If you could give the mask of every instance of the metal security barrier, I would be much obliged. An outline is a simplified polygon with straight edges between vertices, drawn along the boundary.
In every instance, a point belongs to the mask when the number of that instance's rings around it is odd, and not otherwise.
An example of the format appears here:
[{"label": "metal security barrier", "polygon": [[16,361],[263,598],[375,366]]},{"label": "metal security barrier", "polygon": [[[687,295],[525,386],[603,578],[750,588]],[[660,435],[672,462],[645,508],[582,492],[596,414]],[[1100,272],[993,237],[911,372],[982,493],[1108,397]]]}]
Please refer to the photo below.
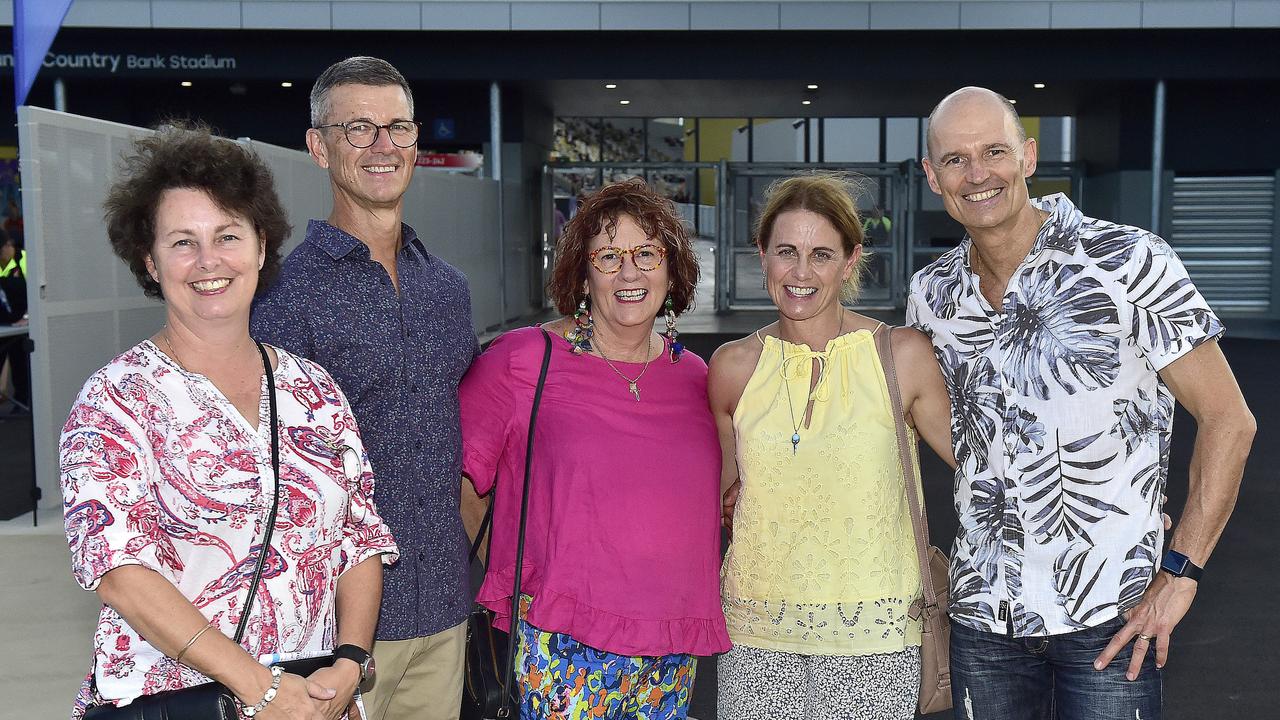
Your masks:
[{"label": "metal security barrier", "polygon": [[882,208],[889,222],[886,231],[869,236],[866,248],[870,255],[861,295],[855,306],[863,308],[890,308],[902,306],[905,289],[904,274],[904,226],[908,213],[908,174],[904,163],[855,164],[819,163],[726,163],[726,196],[719,206],[728,232],[718,239],[718,277],[725,280],[716,287],[717,310],[765,308],[772,304],[764,288],[759,252],[754,243],[753,233],[767,187],[775,180],[798,173],[824,170],[849,174],[860,187],[858,205],[865,219],[873,207]]},{"label": "metal security barrier", "polygon": [[[576,212],[580,198],[598,190],[606,184],[635,177],[643,179],[653,188],[676,204],[695,237],[705,243],[722,235],[721,216],[715,203],[722,187],[723,163],[702,162],[582,162],[578,163],[549,163],[544,166],[542,196],[544,200],[542,239],[542,262],[544,283],[555,262],[556,243],[563,226]],[[714,254],[715,245],[705,248]],[[718,288],[721,281],[717,274],[715,281]]]},{"label": "metal security barrier", "polygon": [[[544,196],[543,260],[544,274],[554,265],[555,241],[561,228],[576,211],[578,199],[610,182],[638,176],[675,201],[706,250],[715,256],[713,264],[704,275],[714,277],[713,299],[715,311],[768,308],[772,304],[763,285],[759,253],[753,241],[753,230],[769,183],[792,174],[822,170],[849,173],[860,187],[858,206],[866,221],[877,207],[889,222],[868,233],[866,249],[870,252],[861,294],[854,307],[862,309],[903,309],[911,274],[959,243],[965,231],[947,215],[941,201],[930,189],[917,160],[894,163],[784,163],[742,162],[628,163],[622,162],[548,163],[544,168]],[[1032,196],[1064,192],[1083,208],[1083,167],[1077,163],[1041,162],[1030,182]]]}]

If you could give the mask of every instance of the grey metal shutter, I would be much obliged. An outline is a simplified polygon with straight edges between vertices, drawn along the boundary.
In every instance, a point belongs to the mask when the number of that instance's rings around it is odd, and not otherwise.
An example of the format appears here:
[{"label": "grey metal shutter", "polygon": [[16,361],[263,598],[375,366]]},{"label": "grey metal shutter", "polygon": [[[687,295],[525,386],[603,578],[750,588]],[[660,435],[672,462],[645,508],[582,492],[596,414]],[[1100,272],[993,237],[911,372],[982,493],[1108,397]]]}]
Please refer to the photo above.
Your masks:
[{"label": "grey metal shutter", "polygon": [[1276,212],[1276,178],[1272,176],[1237,177],[1174,177],[1166,212],[1165,236],[1186,266],[1191,277],[1216,312],[1231,315],[1267,314],[1272,310],[1274,228]]}]

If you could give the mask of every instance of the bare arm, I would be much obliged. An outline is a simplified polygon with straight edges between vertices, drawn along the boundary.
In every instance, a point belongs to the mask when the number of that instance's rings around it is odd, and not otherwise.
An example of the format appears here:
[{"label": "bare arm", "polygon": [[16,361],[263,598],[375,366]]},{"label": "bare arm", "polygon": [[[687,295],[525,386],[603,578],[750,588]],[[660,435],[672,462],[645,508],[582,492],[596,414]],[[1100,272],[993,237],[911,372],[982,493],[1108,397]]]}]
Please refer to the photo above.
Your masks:
[{"label": "bare arm", "polygon": [[949,395],[930,340],[922,332],[905,326],[894,330],[892,338],[899,387],[907,420],[938,456],[952,468],[956,467],[951,440],[951,412]]},{"label": "bare arm", "polygon": [[[1256,431],[1256,422],[1216,341],[1206,342],[1161,370],[1160,375],[1180,403],[1194,416],[1198,427],[1189,472],[1188,500],[1169,547],[1188,556],[1194,564],[1205,566],[1235,506],[1246,460]],[[1171,632],[1188,610],[1197,591],[1198,582],[1157,572],[1140,603],[1129,613],[1128,621],[1095,662],[1095,668],[1104,668],[1129,641],[1142,635],[1156,638],[1156,665],[1162,668],[1167,659]],[[1130,678],[1137,678],[1147,641],[1139,637],[1135,644],[1134,660],[1127,671]]]},{"label": "bare arm", "polygon": [[[135,631],[167,656],[174,657],[181,652],[185,644],[208,624],[208,620],[167,580],[156,572],[138,565],[126,565],[107,571],[96,590],[100,599],[118,612]],[[260,701],[271,684],[271,673],[238,645],[214,628],[210,628],[183,654],[182,663],[225,685],[244,703],[253,705]],[[318,704],[312,697],[333,697],[333,690],[322,687],[297,676],[286,674],[282,679],[277,696],[260,715],[265,720],[289,718],[322,719]]]},{"label": "bare arm", "polygon": [[[759,357],[758,342],[751,335],[746,338],[724,345],[714,353],[709,364],[708,391],[711,408],[715,420],[722,453],[721,491],[722,495],[722,524],[732,535],[732,520],[740,486],[735,437],[732,416]],[[746,343],[757,343],[755,348]]]},{"label": "bare arm", "polygon": [[[336,590],[337,645],[351,644],[371,652],[377,623],[382,593],[382,555],[375,555],[348,569],[338,579]],[[346,711],[360,682],[360,666],[349,658],[337,659],[333,666],[316,671],[308,678],[315,684],[337,690],[335,696],[328,702],[321,701],[324,716],[329,720],[336,720]]]},{"label": "bare arm", "polygon": [[[461,495],[460,506],[462,519],[469,541],[473,543],[479,531],[484,517],[492,498],[492,493],[488,496],[483,498],[478,495],[470,478],[463,474],[461,482]],[[486,556],[487,538],[479,549],[477,556],[483,563]]]}]

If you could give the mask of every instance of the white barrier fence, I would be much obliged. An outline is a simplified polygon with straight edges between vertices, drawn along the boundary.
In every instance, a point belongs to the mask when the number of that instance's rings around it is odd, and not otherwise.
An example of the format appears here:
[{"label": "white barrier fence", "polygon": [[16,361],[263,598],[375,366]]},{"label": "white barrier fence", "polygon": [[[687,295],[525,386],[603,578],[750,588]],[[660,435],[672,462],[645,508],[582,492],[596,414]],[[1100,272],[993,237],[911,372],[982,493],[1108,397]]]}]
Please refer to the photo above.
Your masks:
[{"label": "white barrier fence", "polygon": [[[154,333],[164,323],[164,304],[145,297],[125,264],[113,255],[106,236],[101,202],[116,176],[116,164],[133,137],[150,131],[146,129],[37,108],[19,107],[19,133],[26,249],[31,273],[28,284],[32,362],[33,425],[37,481],[43,495],[41,506],[52,507],[60,502],[56,444],[71,405],[86,378],[120,352]],[[473,324],[478,330],[502,323],[498,253],[498,182],[489,179],[418,172],[406,196],[404,221],[414,227],[429,250],[466,273],[472,290]],[[284,252],[301,242],[308,219],[327,217],[332,203],[327,173],[313,164],[307,153],[245,140],[272,167],[278,191],[295,231]]]}]

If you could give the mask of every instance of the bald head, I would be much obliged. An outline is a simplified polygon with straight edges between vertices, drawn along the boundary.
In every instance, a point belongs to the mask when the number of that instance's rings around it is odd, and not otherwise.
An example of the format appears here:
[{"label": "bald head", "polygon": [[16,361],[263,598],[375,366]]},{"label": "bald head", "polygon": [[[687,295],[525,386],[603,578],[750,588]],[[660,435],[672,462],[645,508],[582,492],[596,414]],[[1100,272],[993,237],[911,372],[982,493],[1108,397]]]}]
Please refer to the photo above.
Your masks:
[{"label": "bald head", "polygon": [[969,86],[954,91],[939,102],[930,113],[927,123],[926,148],[929,158],[934,160],[937,151],[935,129],[956,123],[965,123],[966,118],[970,118],[979,113],[999,111],[1004,113],[1015,130],[1019,142],[1026,141],[1026,134],[1014,105],[1002,95],[986,88]]}]

